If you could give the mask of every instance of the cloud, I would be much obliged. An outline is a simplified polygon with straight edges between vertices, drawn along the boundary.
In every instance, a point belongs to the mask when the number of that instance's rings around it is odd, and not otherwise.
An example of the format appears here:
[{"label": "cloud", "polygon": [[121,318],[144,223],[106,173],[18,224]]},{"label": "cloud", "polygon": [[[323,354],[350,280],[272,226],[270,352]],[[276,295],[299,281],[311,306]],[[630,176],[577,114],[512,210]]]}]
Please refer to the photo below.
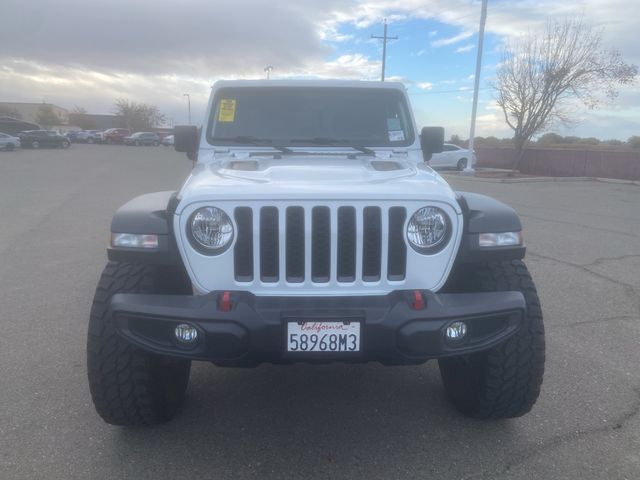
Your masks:
[{"label": "cloud", "polygon": [[433,83],[429,82],[420,82],[416,84],[417,87],[422,90],[431,90],[433,87]]},{"label": "cloud", "polygon": [[470,31],[466,31],[452,37],[443,38],[435,40],[431,42],[431,46],[436,48],[451,45],[467,39],[472,36],[474,32]]},{"label": "cloud", "polygon": [[456,53],[461,53],[470,51],[476,48],[474,44],[468,44],[460,47],[459,46],[456,50],[455,49]]}]

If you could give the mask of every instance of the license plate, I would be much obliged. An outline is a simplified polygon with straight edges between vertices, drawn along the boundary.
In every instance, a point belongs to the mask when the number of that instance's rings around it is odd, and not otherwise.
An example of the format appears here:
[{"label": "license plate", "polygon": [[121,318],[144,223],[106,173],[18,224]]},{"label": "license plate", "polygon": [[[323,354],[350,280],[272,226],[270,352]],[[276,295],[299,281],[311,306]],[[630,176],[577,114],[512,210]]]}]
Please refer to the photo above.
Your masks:
[{"label": "license plate", "polygon": [[360,322],[326,322],[308,321],[306,322],[287,322],[287,352],[360,352]]}]

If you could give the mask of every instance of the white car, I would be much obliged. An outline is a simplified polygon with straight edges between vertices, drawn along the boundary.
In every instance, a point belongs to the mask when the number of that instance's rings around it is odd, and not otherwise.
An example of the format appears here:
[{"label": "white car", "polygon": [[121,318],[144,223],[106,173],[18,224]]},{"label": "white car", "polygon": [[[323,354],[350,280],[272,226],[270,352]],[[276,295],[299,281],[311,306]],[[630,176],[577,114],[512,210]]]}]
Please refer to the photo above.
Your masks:
[{"label": "white car", "polygon": [[471,165],[475,167],[476,161],[475,153],[467,149],[464,149],[456,145],[445,143],[443,146],[443,151],[433,155],[430,162],[430,166],[433,168],[438,169],[452,168],[461,171],[465,169],[469,163],[469,159],[471,159]]},{"label": "white car", "polygon": [[375,361],[390,365],[417,365],[437,358],[445,390],[456,408],[468,416],[483,418],[517,417],[529,411],[537,399],[544,370],[544,332],[539,299],[525,264],[520,221],[513,209],[485,195],[454,191],[425,161],[443,148],[444,128],[427,127],[418,135],[406,90],[399,82],[259,80],[255,81],[219,81],[214,85],[202,129],[192,125],[175,127],[175,148],[195,161],[195,167],[179,191],[161,191],[140,196],[123,205],[112,218],[108,261],[97,287],[89,321],[87,344],[88,381],[96,410],[106,422],[118,425],[154,424],[168,420],[178,412],[187,388],[192,360],[210,362],[223,367],[252,367],[264,363],[361,363]]},{"label": "white car", "polygon": [[19,138],[4,133],[0,133],[0,150],[12,151],[13,150],[20,147],[21,143]]},{"label": "white car", "polygon": [[84,130],[76,133],[76,139],[78,142],[95,143],[96,139],[96,135],[100,134],[102,132],[99,130]]}]

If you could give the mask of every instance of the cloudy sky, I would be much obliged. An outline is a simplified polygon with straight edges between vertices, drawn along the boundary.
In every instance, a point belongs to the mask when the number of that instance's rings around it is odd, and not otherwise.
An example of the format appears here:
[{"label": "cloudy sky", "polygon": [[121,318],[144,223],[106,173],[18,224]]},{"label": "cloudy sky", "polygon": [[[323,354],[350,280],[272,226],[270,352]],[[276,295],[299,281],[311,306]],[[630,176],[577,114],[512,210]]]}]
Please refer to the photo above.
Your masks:
[{"label": "cloudy sky", "polygon": [[[154,104],[177,124],[187,122],[186,92],[190,93],[194,119],[202,119],[211,84],[218,78],[263,78],[265,65],[274,65],[273,78],[309,77],[379,79],[381,45],[369,35],[382,33],[382,18],[389,18],[389,34],[400,37],[388,46],[387,77],[407,84],[419,124],[444,124],[448,134],[468,135],[480,5],[479,0],[112,0],[106,1],[76,0],[2,0],[0,36],[0,101],[50,102],[69,109],[79,105],[92,113],[111,113],[114,98],[122,97]],[[627,62],[640,64],[639,19],[631,13],[629,0],[489,0],[478,118],[478,135],[510,136],[489,88],[503,43],[514,36],[543,27],[548,18],[582,17],[603,30],[605,47],[619,49]],[[623,89],[615,103],[595,112],[576,108],[577,124],[571,129],[555,128],[559,133],[623,139],[640,134],[640,83]]]}]

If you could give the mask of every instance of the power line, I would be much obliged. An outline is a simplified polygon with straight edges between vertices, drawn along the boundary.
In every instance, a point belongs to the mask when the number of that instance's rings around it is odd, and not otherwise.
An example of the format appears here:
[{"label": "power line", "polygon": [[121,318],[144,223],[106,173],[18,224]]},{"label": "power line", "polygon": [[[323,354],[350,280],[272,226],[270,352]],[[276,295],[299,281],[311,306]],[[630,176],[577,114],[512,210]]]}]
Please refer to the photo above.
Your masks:
[{"label": "power line", "polygon": [[384,32],[383,36],[379,36],[371,35],[371,39],[379,39],[383,40],[382,66],[381,76],[381,80],[383,83],[385,79],[386,57],[386,50],[387,40],[395,40],[399,38],[396,36],[391,37],[387,35],[387,20],[385,17],[384,22]]}]

